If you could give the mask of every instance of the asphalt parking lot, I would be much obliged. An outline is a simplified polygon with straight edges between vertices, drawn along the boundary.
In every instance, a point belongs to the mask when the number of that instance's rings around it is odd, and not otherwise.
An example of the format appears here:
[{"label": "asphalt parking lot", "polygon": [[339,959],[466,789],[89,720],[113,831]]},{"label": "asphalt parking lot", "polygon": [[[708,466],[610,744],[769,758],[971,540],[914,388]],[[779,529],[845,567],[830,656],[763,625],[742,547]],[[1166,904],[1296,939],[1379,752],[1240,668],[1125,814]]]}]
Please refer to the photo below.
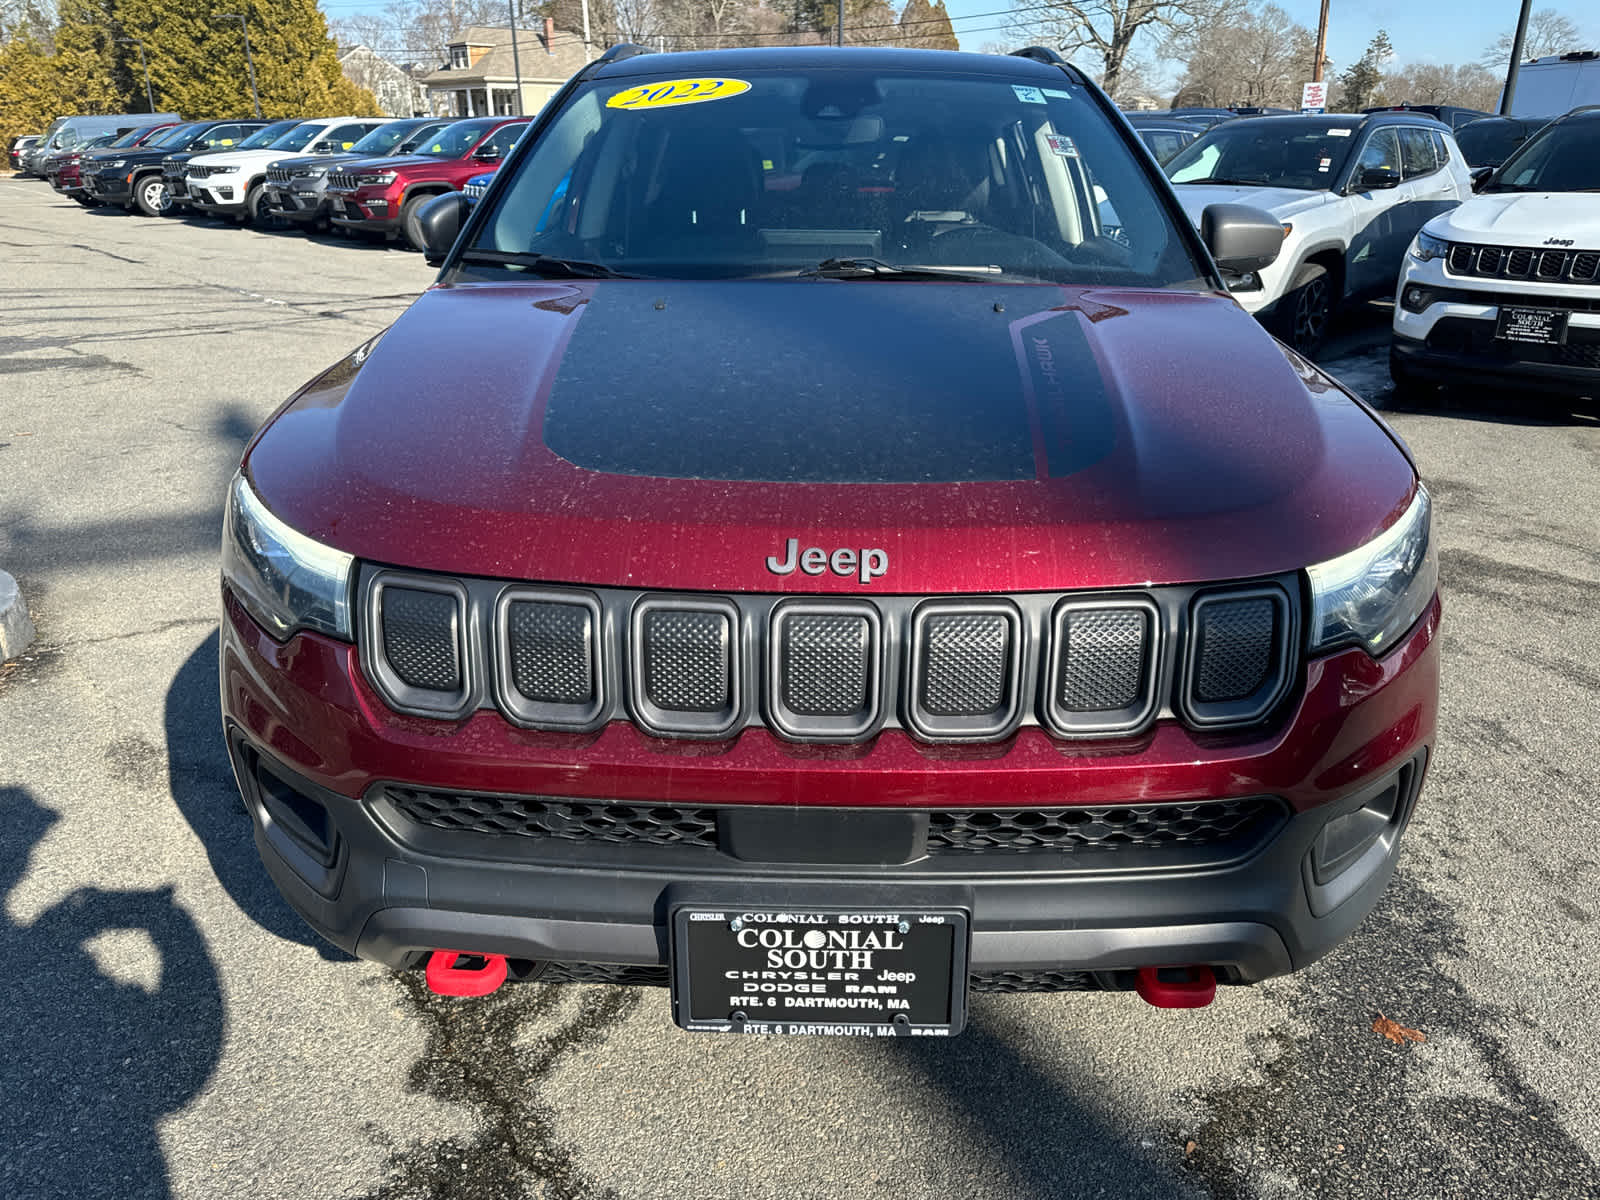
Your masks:
[{"label": "asphalt parking lot", "polygon": [[[0,960],[16,970],[0,986],[0,1196],[745,1197],[1591,1197],[1600,1194],[1600,783],[1600,412],[1505,395],[1453,393],[1425,411],[1390,411],[1438,498],[1445,600],[1442,736],[1393,888],[1352,940],[1307,971],[1252,989],[1223,990],[1205,1011],[1156,1011],[1129,994],[974,997],[968,1032],[950,1043],[716,1038],[677,1031],[662,991],[519,985],[483,1001],[438,1001],[421,984],[322,947],[279,899],[257,859],[221,745],[216,693],[217,547],[223,490],[249,433],[301,382],[386,325],[432,277],[419,256],[379,246],[78,208],[36,181],[0,180],[0,566],[22,582],[40,641],[0,676]],[[1381,307],[1347,319],[1326,365],[1377,404],[1389,405]],[[1382,1015],[1426,1039],[1390,1041],[1372,1028]]]}]

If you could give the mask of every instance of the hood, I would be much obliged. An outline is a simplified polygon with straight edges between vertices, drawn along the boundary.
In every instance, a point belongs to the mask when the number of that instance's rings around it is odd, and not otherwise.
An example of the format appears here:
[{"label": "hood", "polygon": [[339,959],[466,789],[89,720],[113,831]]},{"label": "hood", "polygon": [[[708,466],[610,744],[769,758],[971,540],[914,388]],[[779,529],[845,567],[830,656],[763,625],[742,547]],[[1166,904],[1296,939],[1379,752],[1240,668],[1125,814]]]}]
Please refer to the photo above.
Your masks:
[{"label": "hood", "polygon": [[1198,228],[1203,210],[1212,204],[1225,203],[1247,205],[1258,208],[1281,220],[1331,202],[1334,198],[1331,192],[1272,187],[1181,184],[1173,187],[1186,213]]},{"label": "hood", "polygon": [[419,153],[410,153],[403,155],[394,155],[382,157],[369,157],[362,160],[363,170],[371,169],[375,171],[388,170],[403,171],[409,169],[436,167],[441,163],[456,161],[445,156]]},{"label": "hood", "polygon": [[1555,238],[1579,249],[1600,248],[1600,192],[1532,192],[1528,193],[1492,193],[1474,196],[1427,224],[1427,232],[1447,240],[1543,247]]},{"label": "hood", "polygon": [[971,592],[1042,590],[1262,576],[1334,557],[1375,534],[1405,507],[1415,482],[1409,461],[1371,413],[1268,336],[1222,294],[927,283],[587,281],[436,286],[383,335],[322,376],[283,408],[248,451],[244,466],[268,506],[309,535],[369,560],[466,574],[599,585],[742,591],[855,592],[857,579],[767,570],[789,547],[886,551],[889,567],[872,591]]},{"label": "hood", "polygon": [[269,148],[261,148],[242,151],[235,149],[209,151],[193,155],[190,160],[198,165],[219,165],[237,166],[248,169],[278,161],[286,157],[298,157],[298,152],[275,151]]},{"label": "hood", "polygon": [[328,166],[361,160],[367,157],[363,154],[338,153],[334,154],[322,154],[300,155],[272,160],[270,166],[291,169],[307,166]]}]

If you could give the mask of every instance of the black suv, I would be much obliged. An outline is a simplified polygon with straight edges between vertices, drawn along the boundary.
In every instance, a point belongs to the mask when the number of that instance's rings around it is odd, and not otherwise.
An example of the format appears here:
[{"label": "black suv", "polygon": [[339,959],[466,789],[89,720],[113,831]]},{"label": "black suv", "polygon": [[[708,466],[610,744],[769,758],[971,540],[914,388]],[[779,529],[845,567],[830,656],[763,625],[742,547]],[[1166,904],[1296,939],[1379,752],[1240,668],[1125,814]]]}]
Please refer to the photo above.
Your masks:
[{"label": "black suv", "polygon": [[172,205],[172,196],[163,172],[163,163],[177,152],[185,156],[202,151],[227,148],[241,141],[267,123],[260,120],[216,120],[182,124],[137,150],[97,163],[94,173],[85,172],[84,183],[88,196],[97,205],[120,204],[130,210],[136,208],[147,216],[162,216]]}]

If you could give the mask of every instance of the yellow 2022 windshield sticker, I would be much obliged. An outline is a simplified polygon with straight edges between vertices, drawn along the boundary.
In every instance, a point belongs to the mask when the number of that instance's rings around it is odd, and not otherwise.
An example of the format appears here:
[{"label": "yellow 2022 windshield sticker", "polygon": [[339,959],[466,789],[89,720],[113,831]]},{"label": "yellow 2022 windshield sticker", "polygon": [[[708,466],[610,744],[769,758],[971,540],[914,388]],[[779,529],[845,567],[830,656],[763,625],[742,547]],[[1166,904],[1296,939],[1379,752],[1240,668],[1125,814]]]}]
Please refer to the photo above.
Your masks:
[{"label": "yellow 2022 windshield sticker", "polygon": [[752,85],[747,81],[735,79],[701,78],[661,81],[642,85],[619,92],[607,100],[606,107],[633,110],[676,106],[730,98],[748,91]]}]

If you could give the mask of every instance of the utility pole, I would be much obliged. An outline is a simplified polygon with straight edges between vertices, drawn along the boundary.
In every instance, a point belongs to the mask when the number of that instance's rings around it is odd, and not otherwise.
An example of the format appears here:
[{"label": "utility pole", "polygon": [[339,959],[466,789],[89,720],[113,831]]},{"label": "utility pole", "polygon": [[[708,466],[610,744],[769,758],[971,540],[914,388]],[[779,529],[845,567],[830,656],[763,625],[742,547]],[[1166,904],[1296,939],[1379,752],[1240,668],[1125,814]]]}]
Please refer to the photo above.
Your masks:
[{"label": "utility pole", "polygon": [[246,15],[234,13],[217,13],[213,15],[221,19],[238,20],[241,24],[243,35],[245,53],[253,103],[254,116],[259,119],[262,115],[253,67],[253,60],[248,35],[248,24]]},{"label": "utility pole", "polygon": [[1527,26],[1529,22],[1532,0],[1522,0],[1517,27],[1515,32],[1506,79],[1499,108],[1500,115],[1507,116],[1511,114],[1525,42]]},{"label": "utility pole", "polygon": [[836,0],[838,6],[838,10],[836,28],[836,45],[843,48],[844,42],[844,0]]},{"label": "utility pole", "polygon": [[516,84],[514,111],[515,115],[522,115],[523,111],[522,96],[522,79],[520,69],[520,60],[517,42],[517,27],[515,11],[515,0],[508,0],[508,12],[511,36],[514,72]]},{"label": "utility pole", "polygon": [[588,0],[582,0],[582,12],[585,61],[592,61],[592,49],[589,4]]},{"label": "utility pole", "polygon": [[147,61],[145,55],[144,44],[141,39],[127,38],[117,38],[118,43],[133,44],[138,45],[141,67],[144,77],[147,99],[148,111],[153,115],[155,111]]},{"label": "utility pole", "polygon": [[1321,5],[1319,23],[1315,46],[1315,56],[1312,75],[1312,82],[1321,82],[1323,78],[1329,10],[1329,0],[1322,0]]}]

